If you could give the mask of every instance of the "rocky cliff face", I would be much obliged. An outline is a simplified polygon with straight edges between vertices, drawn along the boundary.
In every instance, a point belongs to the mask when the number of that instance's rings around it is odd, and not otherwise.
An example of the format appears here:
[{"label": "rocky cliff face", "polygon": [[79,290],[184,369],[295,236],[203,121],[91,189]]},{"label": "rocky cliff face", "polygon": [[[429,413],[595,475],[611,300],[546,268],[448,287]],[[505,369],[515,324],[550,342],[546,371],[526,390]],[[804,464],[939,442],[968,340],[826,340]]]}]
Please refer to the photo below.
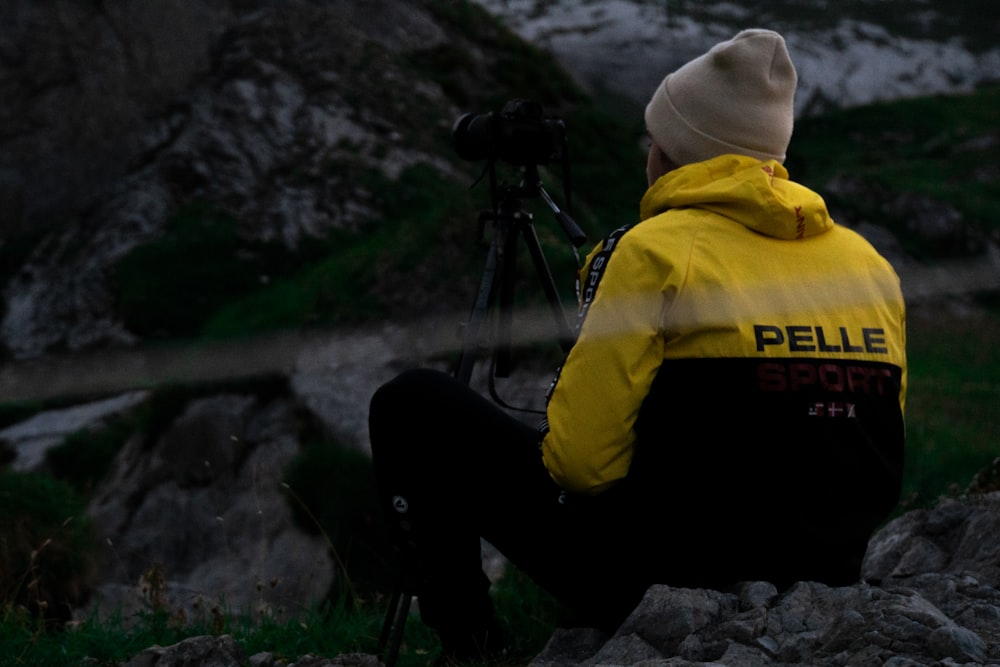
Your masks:
[{"label": "rocky cliff face", "polygon": [[640,0],[620,0],[613,2],[477,0],[524,38],[549,50],[591,90],[612,92],[635,104],[644,104],[664,75],[743,28],[772,28],[785,34],[800,77],[795,107],[800,115],[912,96],[965,91],[985,81],[995,81],[1000,70],[1000,50],[988,35],[996,26],[996,19],[984,17],[976,3],[959,3],[946,8],[927,4],[915,11],[913,4],[896,1],[874,3],[776,2],[766,5],[736,2],[644,2]]},{"label": "rocky cliff face", "polygon": [[[12,50],[33,54],[32,40],[44,31],[43,20],[55,17],[69,25],[47,38],[52,50],[41,62],[25,61],[8,82],[17,115],[3,148],[0,172],[8,174],[7,199],[26,203],[4,219],[6,232],[61,222],[5,285],[0,339],[15,358],[30,358],[52,350],[74,351],[134,343],[135,337],[114,316],[113,264],[133,248],[162,234],[168,218],[188,202],[208,202],[238,219],[242,237],[294,246],[370,218],[378,208],[377,195],[356,178],[364,166],[383,170],[391,178],[413,163],[431,163],[447,169],[436,141],[457,111],[432,82],[415,82],[400,59],[411,49],[430,49],[449,38],[426,10],[403,2],[387,2],[320,5],[298,1],[248,14],[210,3],[170,3],[151,10],[127,9],[125,3],[92,6],[64,18],[62,8],[49,14],[19,4],[7,36]],[[58,66],[51,61],[71,61],[64,77],[99,80],[93,86],[49,84],[45,72]],[[158,36],[181,34],[161,50],[145,42],[154,25]],[[425,122],[432,135],[405,133],[405,123]],[[48,177],[61,183],[58,189],[46,187]],[[41,102],[30,91],[43,90]],[[75,185],[68,175],[85,180]]]},{"label": "rocky cliff face", "polygon": [[132,3],[103,3],[9,2],[0,7],[0,95],[4,100],[0,115],[0,206],[4,212],[1,232],[7,237],[64,221],[105,199],[108,188],[127,175],[142,152],[150,121],[186,95],[196,80],[211,71],[210,48],[236,14],[228,1],[197,0],[192,2]]}]

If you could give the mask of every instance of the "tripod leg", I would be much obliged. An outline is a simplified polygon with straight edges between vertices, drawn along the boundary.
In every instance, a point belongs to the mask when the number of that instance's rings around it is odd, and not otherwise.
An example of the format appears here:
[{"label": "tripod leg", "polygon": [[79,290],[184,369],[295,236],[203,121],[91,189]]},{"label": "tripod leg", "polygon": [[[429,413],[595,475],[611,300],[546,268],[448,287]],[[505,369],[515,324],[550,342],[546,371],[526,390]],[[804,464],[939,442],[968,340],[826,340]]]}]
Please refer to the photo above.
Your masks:
[{"label": "tripod leg", "polygon": [[501,264],[500,255],[506,232],[498,229],[496,236],[490,245],[475,302],[471,313],[462,335],[463,341],[461,356],[455,375],[456,379],[466,385],[470,384],[473,369],[480,353],[479,346],[482,326],[486,320],[490,305],[494,297],[494,287],[496,276]]},{"label": "tripod leg", "polygon": [[[512,363],[511,347],[513,314],[513,306],[515,287],[516,260],[518,237],[516,233],[505,235],[502,259],[500,263],[499,278],[499,306],[497,316],[496,337],[494,343],[494,376],[504,378],[509,377]],[[513,218],[517,222],[520,216],[516,213]]]},{"label": "tripod leg", "polygon": [[[411,602],[413,597],[403,589],[405,585],[401,584],[394,592],[381,632],[377,651],[380,656],[384,655],[384,667],[394,667],[400,649]],[[388,645],[388,653],[383,653]]]},{"label": "tripod leg", "polygon": [[399,553],[402,565],[398,577],[386,614],[381,630],[377,648],[377,654],[384,659],[384,667],[394,667],[402,641],[413,596],[412,592],[413,578],[412,571],[414,554],[405,549],[401,549]]},{"label": "tripod leg", "polygon": [[569,351],[575,341],[575,337],[568,323],[552,276],[533,225],[527,224],[522,226],[521,230],[549,305],[557,328],[559,342],[565,352]]},{"label": "tripod leg", "polygon": [[388,611],[383,623],[376,651],[380,654],[384,651],[394,626],[394,620],[397,614],[398,606],[403,595],[401,586],[397,584],[389,603]]}]

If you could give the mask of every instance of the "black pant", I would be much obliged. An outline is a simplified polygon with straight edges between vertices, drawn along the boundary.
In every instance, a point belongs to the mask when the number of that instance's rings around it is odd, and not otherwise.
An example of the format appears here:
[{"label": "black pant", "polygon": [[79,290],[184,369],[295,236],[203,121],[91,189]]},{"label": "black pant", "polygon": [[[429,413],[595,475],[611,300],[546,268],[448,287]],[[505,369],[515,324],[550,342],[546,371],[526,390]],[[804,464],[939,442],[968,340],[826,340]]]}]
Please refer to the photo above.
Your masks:
[{"label": "black pant", "polygon": [[371,401],[370,428],[373,462],[383,504],[417,564],[415,586],[425,622],[437,629],[451,624],[480,623],[490,612],[487,594],[489,583],[481,568],[480,537],[486,539],[535,582],[582,616],[581,623],[611,630],[637,605],[650,582],[636,562],[636,538],[614,492],[591,498],[567,495],[552,481],[542,463],[537,430],[517,420],[474,391],[445,374],[427,369],[405,372],[379,389]]},{"label": "black pant", "polygon": [[[734,497],[729,484],[714,484],[712,471],[666,470],[656,463],[634,461],[631,475],[613,489],[592,497],[564,493],[550,478],[541,460],[538,432],[446,374],[426,369],[406,372],[377,390],[371,404],[370,431],[375,474],[384,505],[417,566],[415,584],[424,620],[433,627],[484,623],[489,614],[488,582],[481,568],[480,537],[485,538],[528,576],[577,613],[580,623],[611,632],[635,607],[651,584],[722,589],[741,580],[769,580],[781,588],[799,580],[816,580],[839,586],[857,581],[867,538],[831,539],[798,511],[802,498],[787,497],[779,480],[788,476],[781,470],[773,480],[751,472]],[[720,460],[711,466],[721,471],[732,465]]]}]

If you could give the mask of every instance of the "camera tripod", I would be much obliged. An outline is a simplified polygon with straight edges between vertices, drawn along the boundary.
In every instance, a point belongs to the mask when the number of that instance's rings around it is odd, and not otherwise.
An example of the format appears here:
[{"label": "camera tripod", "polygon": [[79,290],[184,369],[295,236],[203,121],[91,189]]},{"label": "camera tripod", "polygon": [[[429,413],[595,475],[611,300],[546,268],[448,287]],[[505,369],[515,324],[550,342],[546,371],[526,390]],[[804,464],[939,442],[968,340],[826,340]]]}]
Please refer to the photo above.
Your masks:
[{"label": "camera tripod", "polygon": [[[518,186],[496,186],[494,171],[490,170],[494,208],[480,212],[480,224],[484,231],[491,222],[493,232],[475,299],[468,319],[462,328],[462,349],[454,375],[463,384],[470,385],[476,363],[492,348],[492,371],[489,376],[489,390],[494,401],[509,408],[496,393],[493,377],[507,377],[510,371],[516,258],[519,238],[525,243],[552,314],[558,342],[565,353],[572,347],[575,336],[568,323],[551,273],[534,227],[532,214],[524,209],[521,201],[526,197],[540,196],[550,208],[575,248],[586,242],[586,236],[571,217],[559,208],[541,185],[536,165],[530,165],[524,168],[524,178]],[[381,631],[378,650],[380,655],[388,648],[385,660],[386,667],[393,667],[397,658],[412,600],[410,566],[404,553],[402,571],[391,599],[388,612]],[[496,330],[491,338],[486,330],[493,318]]]},{"label": "camera tripod", "polygon": [[[573,220],[557,206],[539,182],[536,167],[525,169],[525,180],[518,186],[504,186],[499,189],[494,208],[480,214],[481,226],[492,223],[493,233],[473,308],[462,330],[463,346],[455,374],[456,379],[469,385],[475,365],[486,349],[493,348],[493,371],[489,377],[508,377],[511,365],[512,330],[518,239],[522,239],[532,260],[536,275],[546,297],[554,322],[557,340],[565,352],[573,343],[573,334],[566,320],[561,302],[533,223],[533,216],[522,207],[521,198],[527,196],[541,196],[551,209],[573,243],[577,247],[586,241],[586,237]],[[494,310],[496,314],[496,324],[493,339],[483,331]],[[500,402],[491,381],[490,388],[494,401]]]}]

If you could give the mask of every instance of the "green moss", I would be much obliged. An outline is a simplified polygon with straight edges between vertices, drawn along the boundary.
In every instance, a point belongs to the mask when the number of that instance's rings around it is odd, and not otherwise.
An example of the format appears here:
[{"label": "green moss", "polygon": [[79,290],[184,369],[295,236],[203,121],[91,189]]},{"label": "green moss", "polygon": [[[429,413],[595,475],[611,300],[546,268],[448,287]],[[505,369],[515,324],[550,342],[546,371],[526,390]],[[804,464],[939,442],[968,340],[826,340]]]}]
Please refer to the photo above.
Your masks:
[{"label": "green moss", "polygon": [[246,253],[237,236],[235,221],[203,204],[187,206],[170,221],[167,233],[156,241],[137,247],[121,259],[115,267],[118,286],[117,312],[128,329],[145,338],[170,338],[191,336],[197,332],[205,320],[224,304],[256,288],[267,264],[260,254]]},{"label": "green moss", "polygon": [[1000,424],[994,415],[1000,396],[1000,349],[994,344],[1000,334],[1000,317],[987,315],[969,320],[922,316],[913,316],[908,326],[909,388],[906,410],[907,446],[902,510],[932,504],[941,496],[959,494],[997,455],[997,444],[1000,440]]}]

